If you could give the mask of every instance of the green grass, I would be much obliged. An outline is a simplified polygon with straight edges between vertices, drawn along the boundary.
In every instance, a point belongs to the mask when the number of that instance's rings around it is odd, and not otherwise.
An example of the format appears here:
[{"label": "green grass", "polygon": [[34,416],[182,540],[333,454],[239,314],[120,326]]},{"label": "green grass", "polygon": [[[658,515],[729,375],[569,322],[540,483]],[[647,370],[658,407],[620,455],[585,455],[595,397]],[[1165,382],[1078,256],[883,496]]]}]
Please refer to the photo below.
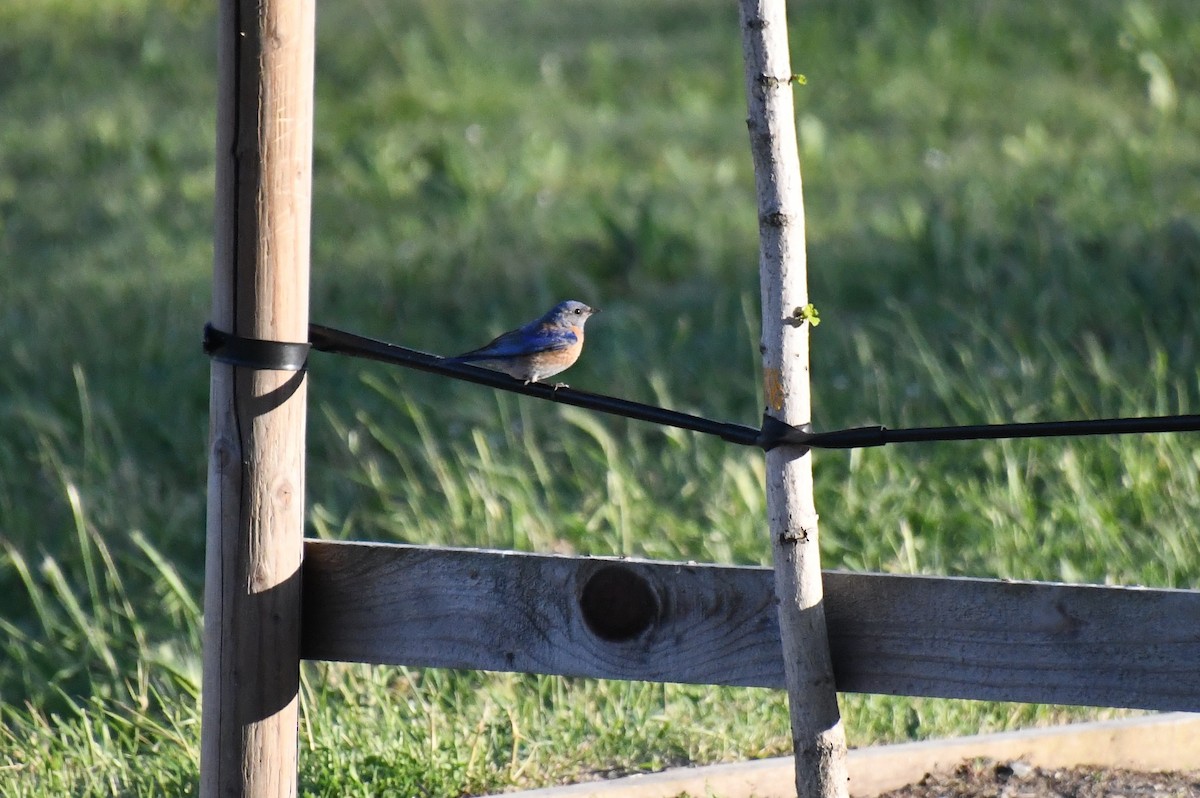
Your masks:
[{"label": "green grass", "polygon": [[[1031,4],[814,2],[794,7],[792,41],[806,197],[812,295],[824,322],[812,338],[815,421],[820,429],[880,422],[893,426],[1182,412],[1200,408],[1195,307],[1200,276],[1200,23],[1185,0]],[[209,299],[215,40],[210,4],[20,0],[0,7],[0,334],[0,777],[9,795],[189,795],[196,783],[208,367],[197,346]],[[758,418],[756,233],[735,9],[725,2],[359,2],[320,6],[314,200],[313,319],[437,352],[461,351],[569,296],[601,306],[571,384],[751,424]],[[688,434],[552,408],[431,377],[313,355],[308,485],[309,533],[317,536],[764,564],[762,456]],[[1196,587],[1200,580],[1200,460],[1191,435],[891,447],[815,457],[827,568]],[[302,791],[317,795],[457,795],[663,767],[785,753],[790,745],[784,696],[774,692],[319,664],[303,672]],[[946,736],[1114,714],[1107,710],[844,695],[842,706],[852,744]]]}]

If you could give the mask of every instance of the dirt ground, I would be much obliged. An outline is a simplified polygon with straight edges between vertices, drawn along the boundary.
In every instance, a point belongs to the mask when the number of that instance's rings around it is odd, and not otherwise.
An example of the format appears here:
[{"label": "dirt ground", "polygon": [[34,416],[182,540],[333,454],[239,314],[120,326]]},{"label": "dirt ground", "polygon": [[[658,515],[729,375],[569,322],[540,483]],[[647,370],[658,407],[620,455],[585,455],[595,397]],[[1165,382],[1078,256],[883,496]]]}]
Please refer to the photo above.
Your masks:
[{"label": "dirt ground", "polygon": [[998,762],[986,760],[978,760],[963,763],[949,773],[929,774],[919,783],[885,793],[879,798],[1200,798],[1200,771],[1165,773],[1152,773],[1083,767],[1068,769],[1042,769],[1020,762]]}]

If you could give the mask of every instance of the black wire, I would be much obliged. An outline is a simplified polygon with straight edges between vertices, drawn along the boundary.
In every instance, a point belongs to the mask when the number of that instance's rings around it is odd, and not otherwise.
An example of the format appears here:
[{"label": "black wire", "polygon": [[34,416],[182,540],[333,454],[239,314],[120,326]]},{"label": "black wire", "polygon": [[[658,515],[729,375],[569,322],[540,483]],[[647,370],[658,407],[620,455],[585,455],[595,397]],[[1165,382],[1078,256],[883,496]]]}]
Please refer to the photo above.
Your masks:
[{"label": "black wire", "polygon": [[540,383],[526,383],[498,372],[465,364],[449,363],[442,357],[315,324],[310,324],[310,341],[316,350],[375,360],[439,374],[503,390],[652,423],[685,429],[719,437],[729,442],[753,446],[759,445],[760,431],[752,427],[722,422],[614,397]]},{"label": "black wire", "polygon": [[913,428],[891,430],[881,426],[854,428],[815,434],[797,441],[814,448],[837,449],[858,448],[896,443],[973,440],[1015,439],[1049,437],[1073,437],[1110,434],[1134,434],[1200,431],[1200,415],[1174,415],[1170,416],[1115,418],[1103,419]]},{"label": "black wire", "polygon": [[713,435],[729,442],[769,450],[782,444],[825,449],[846,449],[879,446],[891,443],[980,440],[1200,431],[1200,415],[1187,415],[892,429],[881,426],[860,427],[814,434],[810,425],[792,426],[764,413],[761,429],[718,421],[619,398],[540,383],[526,383],[497,372],[464,364],[449,363],[442,357],[312,323],[309,340],[316,350],[375,360],[439,374],[499,389],[629,418]]}]

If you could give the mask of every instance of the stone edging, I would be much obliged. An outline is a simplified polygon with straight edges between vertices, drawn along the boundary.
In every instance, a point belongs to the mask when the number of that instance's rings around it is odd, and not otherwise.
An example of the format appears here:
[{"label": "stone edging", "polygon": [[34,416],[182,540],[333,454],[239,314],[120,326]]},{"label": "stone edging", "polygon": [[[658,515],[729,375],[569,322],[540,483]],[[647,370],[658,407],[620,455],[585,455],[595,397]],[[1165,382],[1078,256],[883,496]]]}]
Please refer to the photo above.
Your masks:
[{"label": "stone edging", "polygon": [[[1067,767],[1091,765],[1149,771],[1200,770],[1200,713],[1166,713],[1118,720],[1076,724],[943,740],[935,740],[851,750],[849,761],[852,798],[867,798],[920,780],[928,772],[952,768],[963,760],[980,757],[1002,760],[1020,760],[1040,767]],[[795,794],[792,757],[689,768],[677,768],[657,773],[507,794],[507,798],[671,798],[685,792],[695,796],[717,795],[721,798],[792,798]]]}]

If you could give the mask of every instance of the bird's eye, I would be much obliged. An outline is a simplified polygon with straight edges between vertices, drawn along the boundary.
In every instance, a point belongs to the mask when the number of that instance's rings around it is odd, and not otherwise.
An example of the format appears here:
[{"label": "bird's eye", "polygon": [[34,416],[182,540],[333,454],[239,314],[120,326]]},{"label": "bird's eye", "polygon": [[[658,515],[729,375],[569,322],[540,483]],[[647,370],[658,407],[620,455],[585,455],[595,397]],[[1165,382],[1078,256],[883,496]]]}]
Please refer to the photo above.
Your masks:
[{"label": "bird's eye", "polygon": [[573,311],[575,315],[581,315],[583,310],[579,308],[575,308]]}]

